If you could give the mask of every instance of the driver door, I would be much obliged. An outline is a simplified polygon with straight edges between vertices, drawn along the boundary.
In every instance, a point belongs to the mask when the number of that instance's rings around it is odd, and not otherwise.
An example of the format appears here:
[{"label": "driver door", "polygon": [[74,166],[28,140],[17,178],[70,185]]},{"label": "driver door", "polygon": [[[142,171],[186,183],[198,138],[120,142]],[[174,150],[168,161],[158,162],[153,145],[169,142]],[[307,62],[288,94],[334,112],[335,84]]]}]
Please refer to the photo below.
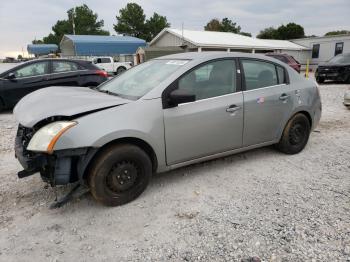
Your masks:
[{"label": "driver door", "polygon": [[10,79],[5,79],[3,89],[4,96],[9,103],[14,105],[23,97],[28,94],[38,89],[49,86],[49,80],[50,82],[49,73],[49,61],[40,61],[26,65],[20,68],[10,72],[14,74],[14,78]]},{"label": "driver door", "polygon": [[183,76],[176,83],[176,88],[185,90],[196,95],[196,101],[182,104],[174,107],[170,107],[165,106],[164,113],[165,139],[167,164],[170,165],[235,149],[242,146],[243,118],[243,96],[238,78],[236,63],[235,59],[224,59],[220,60],[215,60],[199,66]]}]

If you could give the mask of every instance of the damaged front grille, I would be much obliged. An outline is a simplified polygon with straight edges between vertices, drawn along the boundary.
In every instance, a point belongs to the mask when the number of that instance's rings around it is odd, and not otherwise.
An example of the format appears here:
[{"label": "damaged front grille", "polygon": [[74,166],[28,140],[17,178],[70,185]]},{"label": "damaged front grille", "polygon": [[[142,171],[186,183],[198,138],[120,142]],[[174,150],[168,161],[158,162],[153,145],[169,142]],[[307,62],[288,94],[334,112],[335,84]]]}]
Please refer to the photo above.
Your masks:
[{"label": "damaged front grille", "polygon": [[25,127],[19,124],[16,137],[16,143],[18,147],[20,145],[23,151],[23,153],[26,157],[30,157],[31,156],[31,152],[26,150],[27,147],[29,143],[35,132],[35,130],[34,129]]}]

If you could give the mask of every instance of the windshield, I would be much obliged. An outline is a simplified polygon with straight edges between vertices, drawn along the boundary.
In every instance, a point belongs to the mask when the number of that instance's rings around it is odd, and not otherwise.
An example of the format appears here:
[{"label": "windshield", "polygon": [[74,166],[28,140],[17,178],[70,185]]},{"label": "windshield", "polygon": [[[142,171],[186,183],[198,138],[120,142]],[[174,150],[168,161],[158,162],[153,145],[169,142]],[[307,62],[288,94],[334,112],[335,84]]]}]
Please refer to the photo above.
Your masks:
[{"label": "windshield", "polygon": [[119,76],[105,83],[98,87],[98,91],[105,92],[111,94],[120,96],[125,98],[134,100],[139,98],[143,96],[158,85],[178,69],[182,66],[188,62],[188,60],[152,60],[141,64],[125,72]]},{"label": "windshield", "polygon": [[342,55],[338,55],[329,60],[328,62],[334,64],[346,64],[350,63],[350,54],[340,54]]}]

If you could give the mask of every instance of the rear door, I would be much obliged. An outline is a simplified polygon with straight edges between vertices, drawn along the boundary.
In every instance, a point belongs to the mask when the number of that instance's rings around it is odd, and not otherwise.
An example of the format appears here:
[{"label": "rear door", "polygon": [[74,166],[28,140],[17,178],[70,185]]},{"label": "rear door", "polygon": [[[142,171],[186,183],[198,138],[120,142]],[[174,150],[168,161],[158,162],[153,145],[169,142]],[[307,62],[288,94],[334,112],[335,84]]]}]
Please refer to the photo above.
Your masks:
[{"label": "rear door", "polygon": [[79,76],[80,78],[80,66],[76,63],[72,61],[67,61],[63,60],[61,61],[57,60],[53,60],[52,63],[52,72],[50,77],[51,81],[50,80],[50,85],[55,86],[79,86],[80,81]]},{"label": "rear door", "polygon": [[292,87],[290,86],[286,69],[281,66],[268,61],[242,58],[240,61],[243,79],[243,83],[244,89],[243,93],[244,99],[244,126],[243,145],[247,146],[259,144],[276,140],[284,122],[291,114],[293,105],[292,100]]},{"label": "rear door", "polygon": [[30,93],[41,88],[46,87],[50,85],[49,72],[49,60],[45,61],[40,61],[28,64],[21,67],[10,72],[14,74],[16,78],[10,79],[3,79],[3,94],[6,104],[13,105],[17,103],[21,98]]},{"label": "rear door", "polygon": [[183,89],[190,93],[195,94],[197,101],[178,105],[175,107],[167,107],[165,104],[164,113],[164,117],[166,152],[167,164],[174,164],[235,149],[242,146],[243,116],[243,97],[237,72],[236,60],[232,59],[225,60],[215,60],[199,66],[181,77],[175,84],[175,89]]}]

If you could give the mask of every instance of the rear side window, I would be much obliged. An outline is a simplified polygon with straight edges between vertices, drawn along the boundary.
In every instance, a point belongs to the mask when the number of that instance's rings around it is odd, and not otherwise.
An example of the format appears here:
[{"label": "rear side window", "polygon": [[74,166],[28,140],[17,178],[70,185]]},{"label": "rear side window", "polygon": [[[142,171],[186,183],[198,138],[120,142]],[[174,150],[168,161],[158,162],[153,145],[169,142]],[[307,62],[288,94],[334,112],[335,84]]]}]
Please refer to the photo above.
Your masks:
[{"label": "rear side window", "polygon": [[254,60],[242,60],[242,63],[244,72],[245,84],[246,90],[252,90],[264,87],[272,86],[278,84],[278,79],[275,65],[271,63],[267,62],[260,61]]},{"label": "rear side window", "polygon": [[67,61],[53,61],[52,63],[53,69],[53,73],[58,73],[65,72],[74,71],[78,70],[78,65],[76,63]]},{"label": "rear side window", "polygon": [[271,56],[285,63],[288,63],[289,62],[287,58],[283,56]]},{"label": "rear side window", "polygon": [[285,69],[279,66],[276,66],[278,77],[278,84],[282,84],[286,83],[286,76]]},{"label": "rear side window", "polygon": [[95,60],[95,64],[106,63],[111,63],[111,62],[110,58],[98,58]]}]

